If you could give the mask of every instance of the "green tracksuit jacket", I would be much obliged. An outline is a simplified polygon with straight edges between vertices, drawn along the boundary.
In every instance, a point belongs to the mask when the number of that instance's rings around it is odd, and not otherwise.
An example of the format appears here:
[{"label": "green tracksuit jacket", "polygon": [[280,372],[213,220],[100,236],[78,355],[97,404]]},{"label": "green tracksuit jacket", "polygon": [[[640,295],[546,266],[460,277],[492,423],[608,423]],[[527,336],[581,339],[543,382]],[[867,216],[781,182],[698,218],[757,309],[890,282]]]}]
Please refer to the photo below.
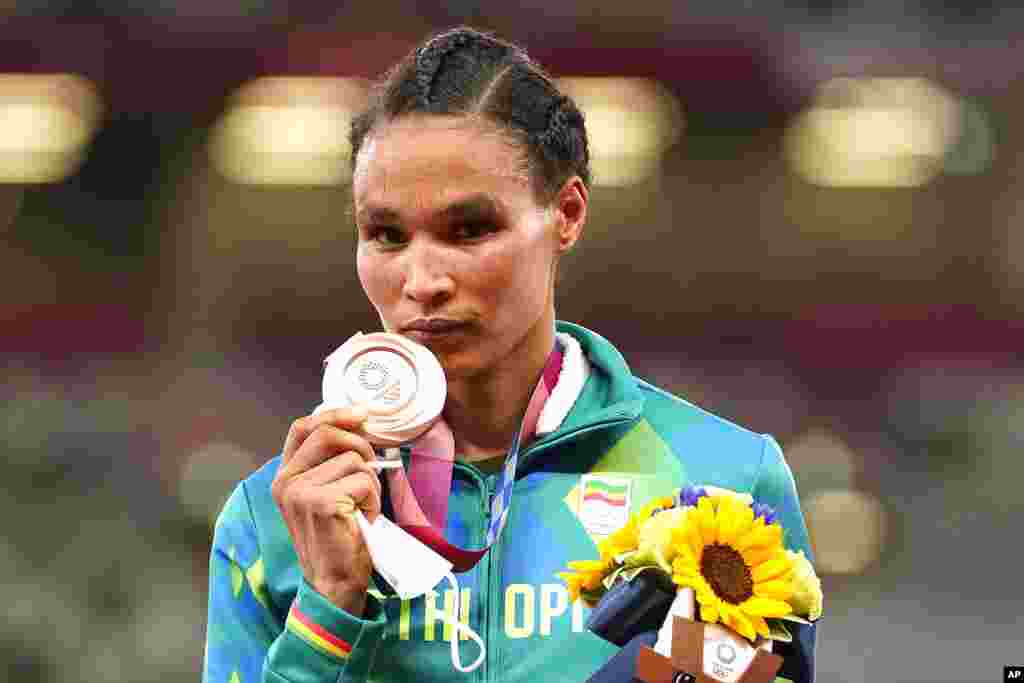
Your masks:
[{"label": "green tracksuit jacket", "polygon": [[[811,553],[792,475],[774,439],[750,432],[636,378],[611,342],[580,326],[559,322],[556,329],[576,337],[591,365],[590,376],[560,429],[531,443],[520,455],[509,519],[497,543],[474,569],[459,575],[460,596],[441,583],[435,593],[406,602],[372,589],[362,619],[335,607],[304,582],[290,538],[269,490],[280,459],[271,460],[236,487],[217,521],[210,564],[209,612],[203,683],[299,683],[443,681],[583,682],[618,649],[584,628],[589,609],[568,603],[566,588],[556,576],[573,559],[596,559],[598,533],[657,495],[667,495],[684,484],[710,484],[750,493],[777,510],[788,548]],[[455,464],[446,536],[459,546],[483,546],[497,474],[486,476],[472,465]],[[461,616],[484,640],[488,649],[484,663],[470,675],[457,672],[450,663],[450,629],[438,619],[443,609],[452,612],[458,598]],[[625,505],[614,506],[590,499],[581,506],[580,485],[591,481],[627,490]],[[813,660],[813,632],[786,656]],[[469,640],[462,643],[462,662],[475,659],[478,647]],[[304,619],[301,623],[289,614],[294,602]]]}]

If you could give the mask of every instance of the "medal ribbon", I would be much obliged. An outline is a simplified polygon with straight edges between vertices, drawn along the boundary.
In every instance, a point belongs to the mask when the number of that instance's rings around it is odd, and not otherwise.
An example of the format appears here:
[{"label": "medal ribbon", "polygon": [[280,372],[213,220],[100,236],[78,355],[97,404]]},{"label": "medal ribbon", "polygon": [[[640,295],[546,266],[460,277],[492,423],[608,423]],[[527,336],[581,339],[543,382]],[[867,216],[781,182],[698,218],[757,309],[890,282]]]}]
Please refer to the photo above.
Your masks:
[{"label": "medal ribbon", "polygon": [[536,433],[538,418],[557,381],[562,367],[563,353],[557,341],[529,401],[525,415],[508,452],[495,496],[491,502],[491,518],[484,547],[480,549],[466,549],[449,543],[444,536],[455,455],[454,435],[445,421],[441,418],[425,433],[412,442],[408,476],[403,468],[387,470],[390,496],[397,523],[403,529],[452,563],[456,572],[468,571],[483,557],[500,535],[508,516],[519,452],[524,443],[532,441]]}]

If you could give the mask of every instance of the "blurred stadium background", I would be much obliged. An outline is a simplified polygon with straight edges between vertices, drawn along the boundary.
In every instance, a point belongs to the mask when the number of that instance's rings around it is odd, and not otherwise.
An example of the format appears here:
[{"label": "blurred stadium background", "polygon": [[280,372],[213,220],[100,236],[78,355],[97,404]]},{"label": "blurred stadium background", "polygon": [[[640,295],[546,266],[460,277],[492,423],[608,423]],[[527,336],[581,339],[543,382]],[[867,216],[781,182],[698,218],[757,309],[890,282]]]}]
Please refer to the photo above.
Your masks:
[{"label": "blurred stadium background", "polygon": [[778,436],[794,469],[826,586],[826,617],[820,626],[819,675],[822,681],[996,681],[1004,665],[1024,663],[1021,568],[1024,389],[1024,126],[1024,11],[1007,3],[888,0],[541,3],[413,2],[8,0],[0,3],[0,336],[3,443],[0,459],[0,572],[6,595],[0,607],[0,667],[9,681],[196,681],[203,651],[207,554],[213,518],[234,482],[277,453],[289,422],[318,403],[321,358],[354,331],[378,325],[355,277],[347,161],[346,125],[371,79],[432,30],[467,22],[524,43],[578,98],[590,120],[597,181],[587,235],[561,275],[558,316],[586,324],[617,343],[638,373],[740,424]]}]

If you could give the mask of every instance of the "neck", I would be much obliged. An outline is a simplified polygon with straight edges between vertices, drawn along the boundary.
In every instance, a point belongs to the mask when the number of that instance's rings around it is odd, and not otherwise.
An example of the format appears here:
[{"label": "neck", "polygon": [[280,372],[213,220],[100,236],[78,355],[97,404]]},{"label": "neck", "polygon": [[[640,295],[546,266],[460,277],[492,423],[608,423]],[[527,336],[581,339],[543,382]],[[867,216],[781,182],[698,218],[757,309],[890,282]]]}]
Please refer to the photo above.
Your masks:
[{"label": "neck", "polygon": [[516,347],[487,372],[453,381],[449,384],[444,416],[455,436],[456,451],[464,461],[473,462],[504,456],[521,422],[554,343],[553,311],[549,316],[544,316]]}]

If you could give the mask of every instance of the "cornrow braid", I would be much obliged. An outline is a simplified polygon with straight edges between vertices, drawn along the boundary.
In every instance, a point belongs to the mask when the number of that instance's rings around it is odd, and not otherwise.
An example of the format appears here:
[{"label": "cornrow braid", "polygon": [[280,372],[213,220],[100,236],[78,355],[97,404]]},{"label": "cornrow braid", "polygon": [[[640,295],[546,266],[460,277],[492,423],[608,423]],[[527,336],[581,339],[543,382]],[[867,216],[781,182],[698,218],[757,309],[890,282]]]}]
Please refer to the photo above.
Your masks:
[{"label": "cornrow braid", "polygon": [[415,76],[416,89],[418,104],[424,109],[429,108],[429,99],[430,91],[440,60],[431,57],[429,48],[424,48],[418,52],[416,59]]},{"label": "cornrow braid", "polygon": [[[538,134],[538,143],[544,148],[551,151],[554,157],[564,154],[571,156],[579,152],[574,147],[576,142],[573,132],[582,128],[584,123],[582,114],[569,97],[562,95],[557,98],[551,108],[546,129]],[[587,159],[586,139],[583,138],[583,156]]]},{"label": "cornrow braid", "polygon": [[563,109],[564,103],[568,98],[564,96],[560,96],[554,100],[548,113],[546,126],[544,130],[540,131],[537,136],[539,144],[546,147],[556,144],[558,136],[562,128],[565,124],[565,114]]},{"label": "cornrow braid", "polygon": [[449,33],[429,42],[416,51],[416,70],[415,79],[418,86],[418,97],[420,106],[425,110],[429,110],[431,93],[435,81],[444,61],[447,56],[460,50],[470,44],[470,36],[462,33]]},{"label": "cornrow braid", "polygon": [[395,65],[375,88],[368,109],[354,118],[350,131],[353,166],[365,139],[377,124],[413,113],[462,116],[482,116],[506,131],[522,148],[538,199],[551,200],[570,177],[579,176],[588,187],[590,176],[587,137],[583,116],[572,100],[560,93],[550,77],[519,46],[467,27],[461,27],[433,36]]}]

